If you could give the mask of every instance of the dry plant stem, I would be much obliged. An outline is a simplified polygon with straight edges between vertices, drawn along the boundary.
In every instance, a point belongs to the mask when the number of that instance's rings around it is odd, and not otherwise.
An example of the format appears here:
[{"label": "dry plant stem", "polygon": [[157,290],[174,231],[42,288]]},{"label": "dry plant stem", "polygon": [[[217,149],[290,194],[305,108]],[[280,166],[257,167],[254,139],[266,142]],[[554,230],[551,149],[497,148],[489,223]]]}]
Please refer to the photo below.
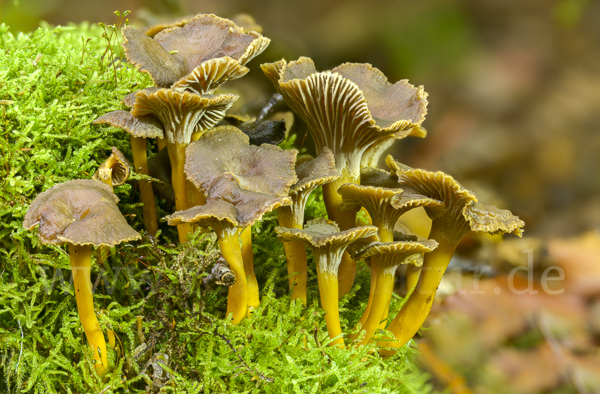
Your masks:
[{"label": "dry plant stem", "polygon": [[363,329],[366,333],[359,345],[363,345],[369,343],[379,325],[386,310],[389,305],[391,299],[393,288],[395,267],[388,269],[380,269],[378,271],[372,305],[367,319],[364,325]]},{"label": "dry plant stem", "polygon": [[[152,236],[156,235],[158,228],[158,223],[157,214],[153,189],[150,182],[143,180],[138,180],[138,184],[143,205],[143,218],[147,230]],[[149,175],[146,150],[147,144],[147,139],[145,138],[131,136],[131,145],[135,171],[144,175]]]},{"label": "dry plant stem", "polygon": [[[352,210],[340,211],[338,207],[342,201],[342,197],[337,191],[342,184],[349,183],[359,183],[360,175],[348,174],[346,170],[342,170],[342,176],[338,179],[322,186],[324,202],[327,210],[329,219],[335,221],[342,231],[348,230],[355,227],[356,217],[358,210]],[[340,299],[351,290],[356,275],[357,265],[356,261],[350,257],[348,253],[344,253],[338,270],[339,286],[339,290],[338,299]]]},{"label": "dry plant stem", "polygon": [[157,143],[158,149],[159,151],[163,149],[167,146],[167,143],[165,138],[157,138]]},{"label": "dry plant stem", "polygon": [[[307,282],[307,263],[306,248],[304,242],[292,241],[287,241],[283,243],[287,264],[287,269],[289,277],[289,287],[292,300],[299,298],[305,306],[307,302],[306,290]],[[303,229],[303,223],[295,220],[292,211],[289,207],[279,207],[277,211],[279,223],[280,227]]]},{"label": "dry plant stem", "polygon": [[240,237],[242,241],[241,251],[242,255],[244,271],[246,275],[247,284],[248,290],[247,313],[248,317],[252,311],[260,306],[259,287],[256,276],[255,277],[253,258],[252,239],[251,226],[249,226],[240,231]]},{"label": "dry plant stem", "polygon": [[68,249],[71,261],[71,265],[73,273],[76,299],[79,316],[88,342],[93,352],[93,358],[95,361],[95,367],[98,374],[105,372],[108,366],[106,344],[105,339],[95,314],[90,276],[92,245],[75,245],[69,244]]},{"label": "dry plant stem", "polygon": [[[433,228],[428,238],[436,240],[439,244],[435,250],[429,253],[425,254],[422,270],[415,289],[409,297],[407,301],[388,328],[394,335],[396,340],[388,342],[380,342],[379,345],[383,347],[399,348],[408,342],[418,331],[427,317],[431,309],[438,286],[453,255],[457,245],[461,237],[457,240],[449,240],[434,227]],[[394,354],[396,350],[380,350],[381,355],[389,356]]]},{"label": "dry plant stem", "polygon": [[341,348],[345,348],[344,340],[341,336],[342,332],[339,317],[339,311],[337,295],[338,291],[338,279],[335,273],[317,269],[317,275],[320,297],[322,306],[325,311],[325,319],[329,335],[332,340],[331,345],[339,346]]},{"label": "dry plant stem", "polygon": [[233,314],[233,324],[237,324],[246,316],[248,301],[248,287],[242,254],[239,242],[238,230],[234,227],[217,230],[217,236],[221,252],[223,256],[236,276],[236,280],[235,284],[229,287],[228,301],[227,306],[227,315]]},{"label": "dry plant stem", "polygon": [[[175,200],[176,210],[180,211],[188,209],[188,203],[186,179],[184,171],[185,157],[185,151],[186,145],[182,144],[170,144],[167,146],[172,168],[172,182],[175,195]],[[188,235],[192,229],[191,225],[187,223],[177,225],[180,244],[188,241]]]}]

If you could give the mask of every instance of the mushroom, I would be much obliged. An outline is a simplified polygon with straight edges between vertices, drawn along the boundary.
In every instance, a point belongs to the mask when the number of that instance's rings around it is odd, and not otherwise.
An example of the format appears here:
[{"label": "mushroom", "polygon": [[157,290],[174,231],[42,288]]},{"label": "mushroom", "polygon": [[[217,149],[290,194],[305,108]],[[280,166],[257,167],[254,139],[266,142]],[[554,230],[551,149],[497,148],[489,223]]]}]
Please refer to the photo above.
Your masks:
[{"label": "mushroom", "polygon": [[76,300],[82,325],[93,354],[96,371],[100,374],[104,372],[108,366],[106,347],[106,342],[95,314],[90,277],[92,248],[96,246],[112,247],[120,243],[140,239],[140,235],[129,226],[117,207],[118,198],[114,194],[110,186],[94,180],[75,180],[56,185],[37,196],[28,210],[23,223],[24,228],[31,230],[34,226],[39,225],[38,235],[42,243],[58,245],[67,244],[73,273]]},{"label": "mushroom", "polygon": [[[426,115],[427,96],[422,87],[416,88],[405,80],[400,81],[392,85],[380,71],[368,64],[346,63],[328,72],[317,72],[311,58],[302,57],[296,61],[288,63],[284,60],[260,66],[289,106],[306,123],[315,143],[318,155],[324,147],[329,147],[334,153],[336,167],[341,174],[339,179],[323,187],[323,195],[329,218],[337,222],[343,231],[355,226],[356,211],[347,210],[343,213],[337,209],[343,198],[336,192],[344,183],[360,183],[360,169],[362,156],[367,149],[381,140],[399,134],[405,134],[422,123]],[[341,269],[341,274],[346,275],[340,284],[340,295],[345,294],[352,286],[356,270],[356,262],[346,257]]]},{"label": "mushroom", "polygon": [[[175,194],[175,204],[177,210],[184,210],[188,208],[188,193],[184,171],[185,157],[185,148],[192,140],[192,133],[202,133],[219,122],[238,96],[227,94],[213,96],[207,95],[203,96],[186,92],[181,92],[170,89],[159,89],[153,92],[143,90],[137,92],[132,113],[133,117],[154,116],[160,120],[164,128],[164,135],[167,143],[167,147],[172,168],[172,183]],[[192,230],[189,225],[178,226],[179,238],[182,243],[187,241],[187,234]]]},{"label": "mushroom", "polygon": [[[445,208],[442,214],[425,209],[433,221],[429,237],[439,243],[438,249],[425,255],[421,274],[415,289],[388,328],[395,336],[396,340],[386,344],[393,348],[398,348],[408,342],[416,333],[423,323],[430,311],[439,284],[458,243],[468,231],[486,232],[491,234],[512,233],[521,236],[524,222],[509,212],[478,201],[473,193],[465,188],[444,172],[432,172],[419,169],[400,169],[397,173],[400,185],[405,188],[411,188],[424,195],[444,202]],[[381,353],[388,356],[395,351],[385,350]]]},{"label": "mushroom", "polygon": [[[393,179],[387,171],[375,169],[363,169],[361,178],[363,185],[358,185],[349,183],[342,185],[338,191],[343,200],[339,207],[342,211],[346,209],[358,211],[363,206],[370,216],[373,224],[378,228],[378,235],[381,241],[386,243],[393,242],[393,232],[395,224],[402,215],[411,209],[421,206],[426,206],[430,209],[438,211],[443,208],[443,203],[416,193],[398,188],[399,184]],[[377,258],[371,258],[371,273],[370,297],[365,312],[359,322],[361,326],[365,324],[374,300],[377,285],[376,281],[379,276],[380,269]]]},{"label": "mushroom", "polygon": [[[229,289],[227,309],[227,314],[232,314],[234,324],[238,323],[246,316],[248,309],[249,294],[248,282],[238,236],[239,232],[238,228],[245,228],[250,226],[264,214],[282,205],[291,203],[289,198],[260,193],[243,189],[235,179],[230,179],[226,173],[212,180],[207,192],[207,201],[205,205],[196,206],[184,211],[179,211],[167,217],[168,223],[172,225],[178,225],[182,223],[198,223],[199,225],[211,227],[216,233],[220,248],[223,256],[236,276],[236,282]],[[202,139],[190,146],[202,143]],[[254,289],[258,294],[258,288]]]},{"label": "mushroom", "polygon": [[[339,177],[339,173],[335,168],[333,154],[330,149],[324,148],[321,154],[316,158],[305,156],[298,158],[295,170],[298,180],[290,189],[290,197],[293,203],[288,206],[283,206],[277,209],[279,223],[281,227],[303,229],[305,205],[310,194],[316,187],[333,181]],[[293,241],[284,242],[284,248],[287,261],[291,299],[299,298],[306,306],[307,263],[305,246],[303,242]]]},{"label": "mushroom", "polygon": [[371,257],[372,261],[376,261],[379,268],[377,272],[376,283],[372,305],[368,316],[362,328],[366,333],[358,345],[361,345],[369,343],[382,320],[385,321],[394,286],[394,279],[395,273],[399,265],[407,262],[407,258],[415,254],[430,252],[436,248],[437,242],[430,240],[424,241],[402,241],[386,243],[376,242],[371,244],[357,255],[357,259],[361,259]]},{"label": "mushroom", "polygon": [[371,243],[376,237],[377,227],[369,226],[362,226],[341,232],[335,222],[320,218],[308,222],[304,229],[277,227],[276,231],[280,239],[284,241],[302,241],[312,249],[317,268],[317,275],[322,308],[325,310],[325,318],[329,335],[334,345],[344,348],[344,342],[341,336],[342,332],[339,319],[338,298],[338,268],[345,250],[352,244],[358,247],[363,244]]},{"label": "mushroom", "polygon": [[[125,54],[129,62],[141,71],[149,74],[157,87],[162,88],[195,85],[198,92],[211,93],[225,81],[243,76],[248,70],[244,65],[263,51],[268,45],[270,40],[256,32],[252,31],[246,33],[233,22],[210,14],[201,14],[181,26],[177,25],[161,31],[151,38],[128,26],[123,29]],[[206,75],[209,79],[201,79]]]},{"label": "mushroom", "polygon": [[[145,175],[149,175],[148,169],[146,148],[147,144],[147,138],[163,138],[164,134],[161,125],[156,119],[151,116],[141,117],[137,118],[127,111],[120,110],[107,113],[93,121],[93,124],[108,124],[112,126],[121,128],[129,133],[131,137],[131,145],[135,172]],[[152,189],[152,185],[147,180],[138,180],[138,185],[140,189],[140,194],[143,206],[143,217],[146,228],[149,233],[154,236],[158,229],[157,214],[156,210],[154,193]]]},{"label": "mushroom", "polygon": [[[210,197],[210,191],[215,181],[224,177],[236,183],[240,189],[275,198],[284,198],[287,206],[291,201],[288,196],[291,185],[297,181],[294,166],[297,150],[285,150],[269,144],[264,144],[258,147],[250,145],[248,136],[238,129],[232,126],[220,126],[206,132],[204,136],[197,141],[190,144],[186,150],[186,157],[185,172],[188,178],[198,190],[203,190],[207,197],[215,199],[214,194]],[[249,233],[245,233],[245,247],[247,251],[244,263],[246,267],[246,275],[250,284],[249,306],[253,308],[257,307],[259,303],[258,285],[254,273],[254,266],[250,258],[252,248],[248,238]],[[250,226],[257,218],[247,221],[240,221],[239,228]],[[251,222],[247,226],[244,222]],[[285,204],[282,202],[277,206]]]},{"label": "mushroom", "polygon": [[93,175],[92,179],[103,182],[112,188],[115,186],[120,186],[126,182],[130,175],[130,164],[121,151],[114,147],[112,147],[112,154],[104,161]]}]

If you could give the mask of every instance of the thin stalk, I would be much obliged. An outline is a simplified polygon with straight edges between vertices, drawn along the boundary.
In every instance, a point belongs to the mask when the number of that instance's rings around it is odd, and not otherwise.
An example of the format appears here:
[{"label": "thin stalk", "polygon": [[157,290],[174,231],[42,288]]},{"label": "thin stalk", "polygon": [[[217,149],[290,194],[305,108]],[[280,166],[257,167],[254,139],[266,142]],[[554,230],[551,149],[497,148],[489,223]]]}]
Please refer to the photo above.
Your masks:
[{"label": "thin stalk", "polygon": [[[186,180],[184,171],[185,159],[185,144],[169,144],[167,147],[172,168],[172,183],[175,195],[175,200],[176,210],[180,211],[188,209],[188,202]],[[177,226],[180,244],[188,241],[188,235],[192,230],[190,223],[184,223]]]},{"label": "thin stalk", "polygon": [[360,326],[360,331],[350,337],[354,340],[359,336],[369,316],[370,310],[371,310],[377,281],[378,268],[379,262],[377,256],[372,256],[370,266],[370,293],[367,305],[363,314],[357,323],[355,330]]},{"label": "thin stalk", "polygon": [[108,367],[106,344],[105,339],[95,314],[90,276],[92,245],[75,245],[69,244],[68,249],[71,261],[77,306],[80,319],[87,339],[93,353],[94,365],[98,374],[105,372]]},{"label": "thin stalk", "polygon": [[233,324],[237,324],[246,316],[248,301],[248,284],[247,282],[237,229],[232,228],[230,229],[223,229],[217,232],[218,240],[221,252],[223,256],[236,276],[236,280],[235,284],[229,287],[227,310],[227,315],[233,314]]},{"label": "thin stalk", "polygon": [[247,312],[248,317],[252,311],[260,306],[259,287],[254,270],[252,240],[251,226],[244,228],[240,233],[240,237],[242,241],[241,251],[242,255],[244,270],[247,280],[248,291]]},{"label": "thin stalk", "polygon": [[[377,279],[379,272],[379,260],[376,256],[372,256],[371,259],[370,269],[371,273],[370,293],[367,305],[365,310],[357,325],[360,324],[363,328],[368,317],[373,303]],[[380,242],[386,243],[393,242],[393,230],[391,230],[387,227],[377,223],[378,231],[378,235],[380,239]],[[383,329],[385,326],[389,309],[389,303],[388,303],[385,310],[384,315],[385,320],[382,321],[379,327]],[[360,334],[360,330],[354,337],[355,339]]]},{"label": "thin stalk", "polygon": [[410,293],[411,289],[412,289],[417,285],[421,271],[421,267],[417,267],[413,264],[408,264],[406,272],[406,289],[407,293]]},{"label": "thin stalk", "polygon": [[[349,210],[339,211],[339,205],[343,199],[337,191],[342,184],[349,183],[360,183],[360,177],[349,173],[343,169],[341,177],[334,181],[322,186],[323,193],[323,197],[329,219],[335,221],[338,225],[341,231],[348,230],[355,227],[357,210]],[[341,299],[344,295],[348,294],[352,287],[355,279],[357,268],[357,263],[348,253],[344,253],[338,270],[339,286],[339,290],[338,299]]]},{"label": "thin stalk", "polygon": [[[293,241],[287,241],[283,243],[287,264],[287,269],[289,277],[289,288],[292,300],[300,298],[302,302],[305,306],[307,303],[306,286],[307,288],[307,264],[306,247],[303,242]],[[279,207],[277,211],[279,223],[280,227],[302,229],[303,225],[302,221],[296,220],[291,207]]]},{"label": "thin stalk", "polygon": [[[153,189],[151,183],[145,180],[138,180],[138,184],[143,205],[143,217],[147,230],[152,236],[156,235],[158,228],[158,223],[155,199]],[[147,139],[145,138],[131,136],[131,145],[135,171],[141,174],[149,175],[147,160],[147,154],[146,150],[147,144]]]},{"label": "thin stalk", "polygon": [[363,329],[366,333],[359,345],[363,345],[370,342],[376,330],[380,324],[386,309],[390,302],[393,290],[394,280],[394,269],[383,269],[379,268],[373,300],[373,301],[369,316],[364,325]]},{"label": "thin stalk", "polygon": [[322,307],[325,311],[325,319],[329,335],[332,340],[332,345],[342,348],[346,348],[341,334],[342,332],[339,317],[339,311],[337,295],[338,291],[338,278],[334,273],[326,271],[317,270],[317,276],[320,295]]},{"label": "thin stalk", "polygon": [[[408,342],[418,331],[430,312],[437,289],[459,241],[453,241],[449,240],[443,235],[438,232],[433,226],[429,238],[434,239],[439,243],[438,247],[430,253],[426,253],[424,257],[424,261],[420,276],[414,290],[407,301],[388,328],[394,335],[396,340],[388,342],[380,342],[380,346],[386,347],[399,348]],[[380,353],[387,356],[395,354],[395,350],[381,350]]]}]

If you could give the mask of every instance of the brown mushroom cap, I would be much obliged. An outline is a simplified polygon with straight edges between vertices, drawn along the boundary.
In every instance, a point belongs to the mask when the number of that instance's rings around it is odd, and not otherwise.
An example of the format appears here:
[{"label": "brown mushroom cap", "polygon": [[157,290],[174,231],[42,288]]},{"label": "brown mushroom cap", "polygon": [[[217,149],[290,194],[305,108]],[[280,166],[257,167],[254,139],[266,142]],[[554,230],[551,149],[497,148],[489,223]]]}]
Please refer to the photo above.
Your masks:
[{"label": "brown mushroom cap", "polygon": [[472,231],[481,232],[485,232],[493,235],[505,233],[513,233],[521,237],[523,230],[524,222],[507,210],[503,210],[491,205],[479,201],[469,204],[463,212],[464,217],[468,221]]},{"label": "brown mushroom cap", "polygon": [[242,189],[279,197],[287,196],[290,186],[297,181],[294,166],[297,150],[284,150],[272,145],[264,144],[259,147],[249,145],[249,137],[233,126],[220,126],[206,132],[199,140],[192,143],[186,148],[186,158],[185,171],[188,178],[198,189],[207,192],[215,178],[226,177],[237,182]]},{"label": "brown mushroom cap", "polygon": [[[427,95],[422,86],[416,88],[405,79],[392,84],[388,82],[387,78],[381,71],[369,64],[345,63],[332,70],[358,85],[365,98],[370,112],[377,125],[382,128],[392,128],[405,131],[404,136],[408,135],[411,129],[419,125],[424,121],[427,110]],[[411,126],[392,126],[398,122]]]},{"label": "brown mushroom cap", "polygon": [[313,159],[312,157],[303,157],[298,160],[295,170],[298,180],[290,189],[290,194],[295,194],[306,190],[310,191],[314,190],[317,186],[334,181],[340,177],[340,173],[335,169],[335,160],[332,151],[328,148],[324,148],[319,156]]},{"label": "brown mushroom cap", "polygon": [[377,228],[373,226],[362,226],[340,232],[336,223],[323,218],[319,218],[308,222],[304,229],[295,229],[280,227],[275,228],[279,238],[285,241],[300,241],[305,243],[312,249],[314,253],[323,256],[328,255],[330,257],[318,262],[320,270],[333,272],[337,275],[337,270],[341,261],[342,255],[346,248],[352,244],[357,248],[363,247],[376,239]]},{"label": "brown mushroom cap", "polygon": [[101,165],[91,178],[97,181],[103,181],[101,177],[108,173],[110,170],[111,184],[114,186],[118,186],[124,184],[130,176],[131,169],[131,165],[122,152],[115,147],[112,147],[112,153]]},{"label": "brown mushroom cap", "polygon": [[186,92],[181,92],[170,89],[160,89],[151,93],[144,90],[138,91],[132,113],[136,117],[152,115],[161,121],[164,128],[165,137],[169,144],[186,144],[190,142],[193,133],[211,128],[221,120],[238,96],[233,94],[211,95],[202,96]]},{"label": "brown mushroom cap", "polygon": [[450,176],[442,172],[431,172],[419,169],[399,170],[398,175],[400,184],[413,189],[422,194],[443,202],[446,208],[444,215],[433,215],[431,210],[425,209],[432,220],[439,219],[445,223],[446,230],[462,237],[467,230],[488,232],[493,234],[504,233],[513,233],[521,237],[524,222],[506,210],[502,210],[490,205],[478,202],[474,194],[462,186]]},{"label": "brown mushroom cap", "polygon": [[371,167],[366,167],[361,169],[361,184],[366,185],[373,186],[377,186],[389,188],[399,188],[398,180],[394,173],[391,173],[382,169]]},{"label": "brown mushroom cap", "polygon": [[38,195],[31,205],[25,217],[23,228],[30,229],[39,224],[39,237],[42,243],[56,244],[69,243],[76,245],[113,246],[123,242],[141,239],[140,235],[132,228],[128,224],[116,205],[118,199],[108,185],[94,180],[74,180],[56,185],[50,189]]},{"label": "brown mushroom cap", "polygon": [[406,259],[410,256],[430,252],[438,246],[437,242],[433,240],[425,240],[423,241],[397,241],[389,243],[373,242],[357,255],[357,259],[365,259],[372,256],[379,256],[379,266],[384,270],[394,270],[401,264],[409,264],[413,259]]},{"label": "brown mushroom cap", "polygon": [[262,52],[268,45],[270,40],[253,31],[246,33],[231,21],[211,14],[203,14],[196,17],[184,25],[171,27],[161,31],[151,38],[130,27],[123,29],[125,53],[129,62],[136,66],[140,71],[148,73],[158,87],[169,87],[180,79],[190,74],[194,69],[207,60],[227,56],[237,61],[243,65]]},{"label": "brown mushroom cap", "polygon": [[245,190],[240,187],[236,182],[224,177],[220,177],[214,180],[208,192],[208,199],[205,205],[193,207],[184,211],[179,211],[167,217],[169,225],[175,225],[183,223],[197,223],[215,228],[226,224],[230,226],[242,228],[253,225],[255,221],[260,220],[263,214],[271,211],[283,205],[292,203],[287,196],[281,197]]},{"label": "brown mushroom cap", "polygon": [[110,112],[94,120],[92,124],[108,124],[112,126],[120,128],[126,131],[134,137],[151,138],[164,138],[162,126],[159,121],[152,116],[143,116],[137,117],[126,111],[119,110],[117,111]]},{"label": "brown mushroom cap", "polygon": [[290,107],[306,122],[319,152],[325,145],[334,151],[338,170],[345,168],[358,175],[361,158],[365,150],[381,139],[409,130],[417,126],[423,121],[426,111],[426,95],[422,88],[416,88],[404,81],[391,85],[380,71],[367,64],[346,64],[327,72],[317,72],[311,59],[302,57],[296,61],[288,63],[284,61],[262,65],[263,70]]}]

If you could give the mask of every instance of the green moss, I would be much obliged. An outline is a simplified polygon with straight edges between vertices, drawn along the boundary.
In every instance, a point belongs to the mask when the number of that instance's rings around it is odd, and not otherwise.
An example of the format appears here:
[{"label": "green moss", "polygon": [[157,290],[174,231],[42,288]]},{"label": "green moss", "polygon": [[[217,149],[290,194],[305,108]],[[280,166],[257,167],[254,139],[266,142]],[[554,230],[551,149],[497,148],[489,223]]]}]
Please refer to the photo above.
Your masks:
[{"label": "green moss", "polygon": [[[151,85],[151,80],[128,65],[112,58],[119,48],[116,35],[103,37],[104,28],[86,25],[54,28],[43,27],[32,33],[12,35],[4,24],[0,28],[0,392],[62,393],[67,392],[140,393],[144,392],[327,393],[353,392],[412,393],[430,392],[425,375],[414,367],[408,346],[393,358],[385,360],[364,348],[344,351],[329,346],[322,310],[319,306],[315,272],[309,272],[309,308],[289,301],[283,246],[275,239],[276,215],[270,213],[254,228],[254,246],[257,276],[262,287],[262,305],[251,318],[234,327],[223,321],[226,289],[201,289],[200,284],[206,269],[217,257],[214,235],[194,235],[188,243],[175,248],[176,232],[163,223],[157,238],[95,252],[92,280],[97,285],[94,297],[102,329],[115,331],[117,348],[108,352],[114,366],[103,381],[95,374],[73,298],[69,257],[61,247],[40,245],[35,233],[22,229],[22,221],[31,201],[41,192],[68,179],[89,178],[115,145],[130,157],[129,138],[121,129],[90,126],[92,120],[107,112],[122,108],[120,101],[129,92]],[[368,271],[362,266],[354,292],[342,301],[341,318],[347,333],[361,314],[368,295]],[[131,183],[116,188],[120,208],[134,228],[143,230],[137,193]],[[320,192],[310,198],[306,211],[309,219],[325,215]]]}]

